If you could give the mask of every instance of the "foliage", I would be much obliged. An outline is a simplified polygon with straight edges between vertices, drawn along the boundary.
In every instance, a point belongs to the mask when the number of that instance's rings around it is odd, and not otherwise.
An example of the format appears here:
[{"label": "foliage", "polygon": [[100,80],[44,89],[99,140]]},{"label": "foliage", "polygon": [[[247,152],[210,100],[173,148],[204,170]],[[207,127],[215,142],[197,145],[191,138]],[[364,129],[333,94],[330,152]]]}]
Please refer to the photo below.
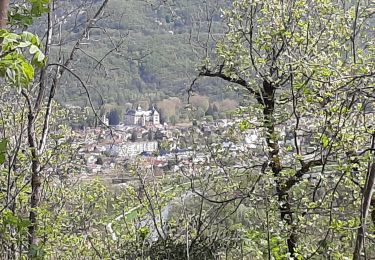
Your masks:
[{"label": "foliage", "polygon": [[49,5],[50,0],[28,0],[23,3],[16,3],[10,7],[9,14],[8,13],[9,18],[9,22],[14,26],[18,26],[22,28],[25,28],[31,25],[35,19],[41,16],[49,10],[48,3]]},{"label": "foliage", "polygon": [[120,118],[117,111],[115,110],[111,110],[108,117],[109,125],[114,126],[119,124],[120,122]]},{"label": "foliage", "polygon": [[[17,87],[20,93],[21,88],[27,88],[34,78],[34,66],[39,67],[44,66],[46,57],[40,49],[41,43],[37,36],[25,31],[20,34],[12,33],[6,30],[0,30],[0,37],[2,40],[2,50],[0,65],[0,76],[15,87]],[[24,50],[27,50],[31,56],[31,60],[30,62],[24,54]]]},{"label": "foliage", "polygon": [[[258,186],[258,182],[239,184],[237,175],[228,169],[233,186],[228,193],[244,193],[253,207],[264,207],[264,200],[270,200],[268,222],[262,233],[285,242],[287,246],[277,251],[278,257],[311,258],[317,255],[328,257],[334,256],[349,257],[354,249],[348,241],[339,237],[351,237],[357,232],[349,232],[348,228],[359,221],[364,213],[359,211],[364,184],[370,173],[369,167],[373,161],[371,150],[374,134],[371,128],[374,117],[372,89],[374,85],[374,50],[370,46],[374,42],[370,36],[374,31],[373,4],[369,2],[346,5],[338,1],[274,1],[240,0],[233,2],[232,7],[223,11],[229,31],[218,43],[216,49],[216,59],[205,64],[200,71],[199,76],[217,77],[240,86],[246,98],[254,100],[238,110],[239,126],[236,130],[259,139],[252,146],[260,145],[259,150],[236,157],[237,163],[241,166],[240,160],[247,160],[246,167],[250,169],[247,175],[259,176],[262,184],[262,201],[252,200],[253,194],[248,192],[249,187]],[[223,185],[214,183],[210,174],[201,190],[212,189],[217,201],[229,199],[223,193]],[[267,242],[269,258],[274,252],[271,238]],[[216,161],[224,161],[218,165],[226,165],[227,157],[216,157]],[[332,224],[337,221],[340,225],[333,229]],[[269,186],[263,186],[270,181]],[[346,198],[351,197],[350,203]],[[373,251],[367,253],[372,256]],[[233,197],[238,200],[242,197]]]},{"label": "foliage", "polygon": [[[61,101],[83,102],[81,97],[74,98],[73,73],[86,76],[84,90],[91,89],[102,116],[110,111],[116,122],[121,118],[119,105],[129,103],[155,104],[172,124],[182,114],[183,98],[175,96],[185,88],[182,78],[187,69],[193,71],[193,55],[182,47],[190,26],[194,26],[193,11],[198,6],[196,1],[180,1],[173,16],[163,4],[153,11],[145,11],[139,1],[113,1],[111,12],[118,18],[125,5],[125,24],[96,19],[113,34],[127,30],[131,31],[126,45],[113,48],[117,52],[100,65],[89,56],[101,57],[119,41],[120,35],[110,43],[99,30],[89,30],[80,38],[81,27],[72,26],[73,17],[60,24],[66,41],[64,48],[52,48],[52,54],[46,59],[39,39],[32,33],[1,30],[2,42],[0,66],[2,81],[0,95],[1,127],[0,157],[0,251],[8,259],[166,259],[266,259],[316,259],[345,259],[352,258],[358,227],[367,227],[363,252],[369,259],[374,256],[374,222],[367,225],[361,207],[374,158],[374,51],[373,4],[364,0],[355,4],[332,0],[317,1],[235,0],[223,10],[227,30],[217,43],[214,55],[208,54],[199,70],[199,76],[212,78],[207,91],[192,97],[192,106],[196,108],[196,117],[214,116],[242,105],[228,115],[234,118],[208,135],[199,121],[161,144],[162,148],[175,147],[161,175],[155,166],[146,167],[154,158],[139,158],[131,164],[119,165],[120,178],[128,178],[126,185],[116,186],[84,175],[78,147],[72,144],[74,133],[66,123],[66,119],[78,120],[77,108],[62,107],[55,101],[54,88],[62,85]],[[213,86],[223,84],[216,77],[239,86],[229,99]],[[95,1],[74,11],[78,22],[86,23]],[[153,53],[167,53],[169,58],[153,56],[137,59],[144,54],[138,47],[141,43],[149,46]],[[58,2],[55,12],[67,10],[69,4],[76,8],[80,1]],[[47,2],[39,1],[42,5],[27,15],[39,16]],[[77,55],[77,60],[64,60],[78,50],[89,53]],[[116,49],[136,55],[125,62],[123,53]],[[65,67],[46,64],[64,61]],[[212,20],[219,25],[220,17],[213,15]],[[163,135],[159,130],[154,138],[162,139]],[[120,66],[121,70],[109,69],[113,65]],[[64,67],[70,76],[60,74]],[[136,142],[137,133],[133,132],[131,139]],[[90,38],[98,41],[84,45]],[[70,42],[78,39],[78,45],[73,46]],[[124,92],[126,83],[132,91]],[[106,95],[107,102],[102,101],[100,95]],[[20,19],[21,23],[28,24],[29,20]],[[105,163],[100,156],[96,163]]]},{"label": "foliage", "polygon": [[[106,10],[107,18],[101,20],[99,24],[105,31],[98,28],[90,31],[90,39],[96,41],[80,47],[84,51],[77,53],[77,72],[85,79],[90,86],[92,99],[96,107],[100,108],[104,104],[115,104],[121,107],[126,103],[131,103],[134,107],[146,100],[148,105],[140,105],[146,109],[151,105],[156,104],[170,98],[178,97],[183,104],[187,103],[187,87],[195,73],[195,67],[200,61],[200,57],[193,53],[201,51],[188,42],[191,29],[194,34],[199,34],[200,25],[192,22],[206,16],[202,10],[206,5],[200,1],[178,1],[170,8],[167,3],[162,5],[155,3],[154,8],[146,1],[130,0],[132,1],[111,1]],[[64,79],[65,88],[58,95],[58,99],[65,104],[88,106],[87,102],[80,89],[75,87],[75,79],[67,74]],[[232,99],[237,98],[233,92],[221,87],[217,80],[206,80],[197,91],[201,94],[213,100]],[[82,33],[82,26],[77,25],[75,16],[80,21],[85,21],[84,13],[75,11],[73,16],[65,16],[64,31],[70,32],[68,38],[75,39]],[[179,122],[179,116],[184,113],[184,106],[180,106],[174,113],[167,111],[165,116],[166,122],[173,113]],[[219,31],[223,31],[224,29],[220,19],[215,19],[213,26]],[[207,7],[213,10],[218,17],[219,10],[213,0]],[[54,60],[60,49],[52,47],[50,59]],[[62,51],[66,53],[73,47],[68,42],[62,46]],[[173,18],[168,24],[164,19],[168,16]],[[110,52],[116,55],[105,55]],[[100,61],[100,66],[96,64]]]},{"label": "foliage", "polygon": [[6,159],[7,147],[8,140],[4,138],[5,139],[1,139],[0,144],[0,165],[4,163]]}]

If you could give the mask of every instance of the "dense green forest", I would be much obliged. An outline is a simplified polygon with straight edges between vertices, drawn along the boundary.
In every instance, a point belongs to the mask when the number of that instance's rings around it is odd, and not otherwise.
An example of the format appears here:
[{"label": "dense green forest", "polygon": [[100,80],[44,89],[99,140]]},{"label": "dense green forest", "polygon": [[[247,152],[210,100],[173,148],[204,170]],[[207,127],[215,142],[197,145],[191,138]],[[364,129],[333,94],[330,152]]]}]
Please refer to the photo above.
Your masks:
[{"label": "dense green forest", "polygon": [[[131,106],[136,107],[139,103],[146,109],[155,104],[168,122],[177,120],[182,121],[189,119],[185,109],[188,97],[188,90],[204,57],[204,44],[208,44],[208,48],[214,48],[215,44],[212,39],[206,40],[209,28],[212,35],[219,35],[224,33],[226,27],[222,20],[220,8],[224,3],[213,1],[209,4],[201,1],[177,1],[163,4],[139,0],[123,1],[110,1],[105,11],[105,15],[90,32],[87,39],[87,44],[81,46],[74,61],[77,73],[90,87],[91,98],[96,106],[102,108],[106,113],[110,109],[116,109],[122,115]],[[194,86],[194,92],[208,101],[211,107],[216,106],[220,113],[215,113],[215,118],[226,117],[226,113],[234,110],[240,100],[239,95],[225,87],[219,79],[207,79]],[[79,37],[83,30],[82,23],[90,13],[89,9],[63,18],[62,23],[62,51],[68,53],[75,39]],[[63,104],[77,105],[82,107],[89,106],[85,92],[78,87],[74,77],[64,76],[64,86],[58,92],[58,98]],[[196,116],[202,118],[209,108],[205,106],[201,106]],[[51,58],[61,51],[60,46],[52,49]],[[173,111],[164,108],[172,103]],[[80,1],[71,1],[70,5],[77,5]]]}]

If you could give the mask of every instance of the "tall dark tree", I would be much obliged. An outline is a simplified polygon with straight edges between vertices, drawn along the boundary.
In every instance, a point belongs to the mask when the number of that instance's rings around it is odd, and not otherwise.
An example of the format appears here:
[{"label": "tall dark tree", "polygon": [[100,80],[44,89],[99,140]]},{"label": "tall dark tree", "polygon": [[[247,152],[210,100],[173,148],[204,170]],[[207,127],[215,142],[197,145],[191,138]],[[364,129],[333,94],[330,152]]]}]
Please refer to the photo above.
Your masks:
[{"label": "tall dark tree", "polygon": [[120,118],[118,113],[117,110],[111,110],[108,117],[109,125],[111,126],[115,126],[119,124],[120,122]]},{"label": "tall dark tree", "polygon": [[[284,226],[282,233],[286,243],[286,252],[289,257],[298,258],[302,248],[308,243],[301,227],[301,220],[312,221],[314,212],[318,208],[323,207],[331,212],[329,217],[313,226],[309,226],[309,233],[320,238],[315,250],[306,253],[304,257],[312,258],[320,249],[326,249],[330,235],[334,236],[331,226],[333,221],[348,221],[349,214],[333,213],[332,207],[317,198],[320,191],[331,196],[334,204],[347,205],[340,207],[348,211],[357,209],[355,204],[335,198],[340,194],[347,197],[346,189],[362,193],[355,185],[348,187],[339,186],[353,163],[347,160],[349,151],[361,162],[361,178],[368,179],[371,154],[372,131],[368,131],[374,114],[373,107],[374,97],[368,87],[374,84],[374,49],[369,47],[375,39],[368,36],[374,34],[374,4],[369,1],[316,1],[238,0],[232,2],[232,7],[224,12],[228,30],[223,39],[219,40],[216,47],[217,63],[206,61],[198,76],[219,78],[241,87],[247,92],[246,97],[254,102],[243,113],[258,118],[257,129],[265,139],[266,162],[258,162],[258,166],[267,165],[252,173],[263,178],[268,175],[274,184],[274,188],[265,200],[276,198],[279,217]],[[321,178],[305,197],[305,207],[299,204],[300,193],[306,177],[319,171]],[[292,149],[283,146],[281,141],[282,127],[293,135]],[[240,125],[242,132],[253,127],[247,118]],[[355,258],[359,258],[364,243],[357,243]],[[362,218],[357,217],[364,230],[367,214],[361,213]],[[365,232],[360,230],[358,236],[362,242]],[[312,155],[307,148],[313,144],[315,151]],[[369,206],[368,196],[363,210],[367,211]],[[323,182],[327,184],[327,178],[334,178],[322,189]],[[364,114],[366,119],[359,121],[359,114]],[[308,203],[319,203],[319,206],[310,207]],[[361,141],[354,136],[361,136]],[[301,206],[309,212],[301,210]],[[367,154],[360,151],[367,150]]]}]

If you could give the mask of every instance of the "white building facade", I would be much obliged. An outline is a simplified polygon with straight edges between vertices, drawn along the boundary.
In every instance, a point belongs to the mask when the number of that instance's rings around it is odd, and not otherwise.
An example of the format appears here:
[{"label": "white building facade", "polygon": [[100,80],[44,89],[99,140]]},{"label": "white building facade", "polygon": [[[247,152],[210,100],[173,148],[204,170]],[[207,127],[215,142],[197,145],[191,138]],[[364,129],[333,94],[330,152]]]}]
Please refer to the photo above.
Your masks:
[{"label": "white building facade", "polygon": [[149,142],[128,142],[124,143],[121,145],[114,145],[110,147],[109,148],[109,152],[112,156],[129,157],[138,155],[142,153],[142,152],[146,152],[150,153],[154,152],[158,150],[158,143],[155,141],[151,141]]},{"label": "white building facade", "polygon": [[140,126],[159,125],[160,123],[160,115],[158,111],[154,108],[150,110],[144,111],[139,105],[138,107],[135,111],[135,109],[128,110],[125,116],[125,125],[136,125]]}]

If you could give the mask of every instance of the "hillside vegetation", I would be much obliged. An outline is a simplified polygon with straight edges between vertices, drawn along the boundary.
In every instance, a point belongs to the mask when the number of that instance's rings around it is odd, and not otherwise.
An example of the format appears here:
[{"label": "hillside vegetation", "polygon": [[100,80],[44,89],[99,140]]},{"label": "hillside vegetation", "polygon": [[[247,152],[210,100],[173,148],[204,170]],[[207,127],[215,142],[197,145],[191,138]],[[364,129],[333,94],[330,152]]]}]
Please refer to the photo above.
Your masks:
[{"label": "hillside vegetation", "polygon": [[[197,73],[196,68],[201,64],[204,53],[201,44],[208,44],[209,48],[214,48],[215,44],[211,38],[207,43],[207,31],[210,24],[211,34],[218,36],[224,32],[225,27],[221,20],[219,4],[214,1],[209,5],[196,0],[190,1],[177,1],[170,5],[163,5],[137,0],[123,1],[115,0],[110,1],[106,9],[105,18],[98,22],[99,27],[90,31],[85,40],[87,42],[74,60],[76,72],[87,84],[93,103],[104,113],[114,109],[122,115],[130,107],[141,105],[146,108],[154,104],[160,109],[165,120],[169,122],[191,120],[192,115],[188,115],[185,109],[190,85]],[[193,116],[200,118],[206,114],[215,118],[224,117],[238,105],[237,95],[225,88],[221,81],[211,79],[202,81],[194,89],[199,99],[207,100],[209,104],[198,106]],[[91,9],[87,9],[71,15],[63,16],[63,46],[62,51],[68,53],[77,39],[82,34],[82,25]],[[74,77],[64,76],[64,83],[65,87],[59,90],[58,97],[62,103],[84,107],[89,106],[87,96]],[[52,52],[53,56],[61,52],[60,47],[56,46]],[[214,105],[218,110],[215,115],[209,114]],[[211,24],[205,20],[208,16],[213,18]],[[173,108],[168,110],[165,106],[171,103]],[[77,1],[70,1],[73,5]]]}]

